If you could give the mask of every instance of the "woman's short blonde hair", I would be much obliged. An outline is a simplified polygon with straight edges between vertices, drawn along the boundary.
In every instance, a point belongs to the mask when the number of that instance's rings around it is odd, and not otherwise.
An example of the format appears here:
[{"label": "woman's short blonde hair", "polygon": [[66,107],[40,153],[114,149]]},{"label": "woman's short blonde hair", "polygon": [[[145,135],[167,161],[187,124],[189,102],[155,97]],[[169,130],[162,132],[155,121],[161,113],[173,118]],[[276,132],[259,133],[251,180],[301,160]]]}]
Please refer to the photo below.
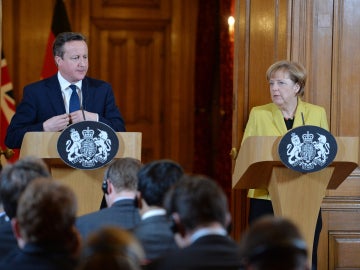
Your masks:
[{"label": "woman's short blonde hair", "polygon": [[269,67],[266,73],[266,77],[269,82],[271,78],[274,73],[278,71],[282,71],[288,73],[291,80],[299,85],[300,89],[297,94],[297,95],[302,97],[304,94],[305,87],[306,81],[307,76],[305,68],[300,64],[296,62],[291,62],[286,60],[283,60],[276,62]]}]

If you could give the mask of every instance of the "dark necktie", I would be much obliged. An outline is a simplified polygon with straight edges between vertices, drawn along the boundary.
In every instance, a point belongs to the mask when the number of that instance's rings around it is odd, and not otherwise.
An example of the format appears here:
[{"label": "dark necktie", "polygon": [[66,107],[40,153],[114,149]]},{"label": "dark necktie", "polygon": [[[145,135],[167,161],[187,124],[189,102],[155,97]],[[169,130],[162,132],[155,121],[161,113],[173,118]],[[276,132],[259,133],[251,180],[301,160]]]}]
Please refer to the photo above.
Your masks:
[{"label": "dark necktie", "polygon": [[70,85],[70,87],[72,90],[72,92],[69,103],[69,113],[76,111],[80,109],[80,102],[79,97],[77,93],[76,85]]}]

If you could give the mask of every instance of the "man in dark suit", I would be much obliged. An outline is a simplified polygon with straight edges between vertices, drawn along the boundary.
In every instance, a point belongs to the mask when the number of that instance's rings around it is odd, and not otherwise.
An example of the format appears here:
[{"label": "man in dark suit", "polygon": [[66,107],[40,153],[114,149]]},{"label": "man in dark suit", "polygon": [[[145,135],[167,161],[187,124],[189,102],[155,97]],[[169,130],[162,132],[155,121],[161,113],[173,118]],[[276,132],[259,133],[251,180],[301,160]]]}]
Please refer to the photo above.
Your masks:
[{"label": "man in dark suit", "polygon": [[177,243],[182,248],[167,255],[162,259],[151,264],[145,269],[164,269],[181,270],[185,269],[208,270],[214,269],[231,270],[238,270],[241,265],[238,244],[228,236],[227,229],[230,223],[230,214],[228,210],[227,198],[219,185],[214,181],[204,176],[188,175],[184,175],[170,190],[166,196],[164,204],[168,214],[173,218],[175,235]]},{"label": "man in dark suit", "polygon": [[127,157],[129,158],[121,158],[112,163],[105,172],[102,187],[108,207],[95,212],[78,217],[76,225],[84,240],[91,233],[105,226],[111,225],[120,227],[124,229],[133,229],[140,221],[140,215],[137,207],[138,205],[136,198],[137,194],[137,185],[138,181],[137,174],[140,169],[141,165],[140,161],[136,159]]},{"label": "man in dark suit", "polygon": [[170,160],[157,160],[144,165],[140,170],[138,174],[138,186],[140,206],[139,208],[142,220],[135,228],[133,232],[141,243],[145,251],[147,261],[151,261],[160,257],[166,253],[177,248],[173,234],[170,228],[171,223],[166,214],[166,212],[163,206],[163,200],[166,193],[172,185],[178,181],[183,174],[183,170],[180,165]]},{"label": "man in dark suit", "polygon": [[[58,68],[58,73],[51,77],[31,84],[25,87],[23,93],[23,97],[17,108],[8,128],[5,140],[6,146],[10,148],[20,148],[22,143],[23,138],[26,132],[45,131],[53,132],[60,131],[67,127],[71,123],[77,123],[85,120],[100,121],[110,126],[117,132],[125,131],[124,121],[119,110],[116,105],[111,85],[103,81],[94,79],[86,76],[88,68],[88,49],[85,37],[81,33],[65,32],[58,35],[53,45],[53,51],[54,59]],[[78,105],[74,112],[69,108],[73,85],[75,86]]]},{"label": "man in dark suit", "polygon": [[15,218],[19,199],[22,193],[31,181],[39,177],[49,177],[50,174],[46,165],[41,159],[29,156],[19,160],[13,164],[9,164],[5,166],[1,173],[0,184],[0,196],[2,199],[4,209],[7,216],[10,220],[6,221],[5,223],[0,225],[0,261],[11,251],[18,248],[17,242],[12,230],[11,223],[11,219]]}]

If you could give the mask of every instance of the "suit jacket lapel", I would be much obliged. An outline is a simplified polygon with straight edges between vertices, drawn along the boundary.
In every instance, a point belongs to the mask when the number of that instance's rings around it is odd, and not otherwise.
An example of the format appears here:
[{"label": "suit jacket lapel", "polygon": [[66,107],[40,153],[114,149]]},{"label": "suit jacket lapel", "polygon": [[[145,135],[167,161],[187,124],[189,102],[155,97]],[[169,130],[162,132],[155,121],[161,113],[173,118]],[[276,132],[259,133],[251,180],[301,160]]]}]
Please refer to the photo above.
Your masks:
[{"label": "suit jacket lapel", "polygon": [[281,135],[287,133],[287,130],[282,113],[281,112],[275,104],[273,104],[272,109],[273,118],[274,124],[279,131]]},{"label": "suit jacket lapel", "polygon": [[66,112],[63,98],[59,82],[58,83],[57,75],[54,75],[47,80],[45,85],[48,88],[46,92],[48,96],[48,100],[50,104],[53,108],[56,113],[56,115],[64,114]]},{"label": "suit jacket lapel", "polygon": [[87,107],[86,109],[86,104],[91,104],[92,101],[90,100],[89,102],[89,98],[91,98],[91,95],[89,95],[89,81],[87,77],[85,77],[82,81],[82,90],[81,88],[82,94],[82,106],[84,110],[88,109]]},{"label": "suit jacket lapel", "polygon": [[[275,125],[282,135],[283,134],[284,134],[288,132],[288,131],[285,124],[283,116],[280,110],[274,105],[272,108],[272,112]],[[302,117],[306,115],[305,108],[304,104],[300,98],[298,98],[298,103],[295,114],[293,128],[298,127],[303,125],[303,121]],[[305,123],[307,122],[304,119]]]}]

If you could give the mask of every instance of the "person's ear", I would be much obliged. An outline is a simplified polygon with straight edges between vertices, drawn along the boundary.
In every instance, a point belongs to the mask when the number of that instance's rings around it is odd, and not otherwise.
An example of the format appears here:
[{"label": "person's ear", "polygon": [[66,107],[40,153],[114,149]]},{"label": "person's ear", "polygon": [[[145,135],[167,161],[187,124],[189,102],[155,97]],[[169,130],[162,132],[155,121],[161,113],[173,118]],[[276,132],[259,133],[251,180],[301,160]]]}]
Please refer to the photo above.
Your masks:
[{"label": "person's ear", "polygon": [[114,189],[114,187],[111,181],[109,180],[107,180],[108,184],[107,191],[108,189],[108,193],[106,194],[112,194]]},{"label": "person's ear", "polygon": [[25,242],[21,234],[21,232],[18,220],[15,217],[11,219],[11,225],[13,233],[17,241],[19,247],[22,248],[24,247],[25,243]]},{"label": "person's ear", "polygon": [[225,221],[225,227],[227,231],[228,234],[230,234],[232,230],[232,221],[231,214],[229,212],[226,214]]},{"label": "person's ear", "polygon": [[181,222],[181,221],[180,217],[178,213],[173,213],[171,216],[171,229],[174,234],[179,233],[181,237],[185,238],[186,235],[185,228]]},{"label": "person's ear", "polygon": [[59,66],[60,61],[62,60],[61,57],[57,56],[56,55],[54,59],[57,67],[58,66]]},{"label": "person's ear", "polygon": [[298,93],[300,90],[300,85],[297,83],[295,83],[294,88],[296,94],[298,94]]},{"label": "person's ear", "polygon": [[19,225],[19,222],[18,224],[17,217],[16,219],[15,217],[11,219],[11,224],[12,230],[14,234],[14,235],[16,238],[20,238],[21,236]]}]

